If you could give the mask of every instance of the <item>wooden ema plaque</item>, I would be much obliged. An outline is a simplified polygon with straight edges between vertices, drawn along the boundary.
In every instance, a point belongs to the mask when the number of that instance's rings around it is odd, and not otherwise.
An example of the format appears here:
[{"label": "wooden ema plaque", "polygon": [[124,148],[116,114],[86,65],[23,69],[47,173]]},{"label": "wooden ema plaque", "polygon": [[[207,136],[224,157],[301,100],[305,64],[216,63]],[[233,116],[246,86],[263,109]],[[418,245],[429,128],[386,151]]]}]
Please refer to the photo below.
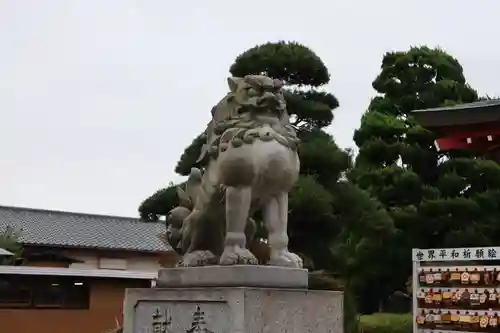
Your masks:
[{"label": "wooden ema plaque", "polygon": [[500,263],[500,247],[486,247],[482,248],[413,249],[413,299],[414,333],[480,332],[497,332],[500,313]]}]

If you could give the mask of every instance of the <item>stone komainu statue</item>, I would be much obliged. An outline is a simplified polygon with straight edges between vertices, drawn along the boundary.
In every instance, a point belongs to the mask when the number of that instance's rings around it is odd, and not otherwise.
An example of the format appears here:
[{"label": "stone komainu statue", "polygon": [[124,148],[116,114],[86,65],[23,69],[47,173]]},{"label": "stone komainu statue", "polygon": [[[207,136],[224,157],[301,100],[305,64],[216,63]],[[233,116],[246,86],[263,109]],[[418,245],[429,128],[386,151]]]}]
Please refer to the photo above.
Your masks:
[{"label": "stone komainu statue", "polygon": [[288,194],[299,175],[298,140],[295,130],[290,124],[282,89],[282,82],[265,76],[249,75],[243,78],[233,77],[228,79],[230,91],[212,110],[212,118],[205,131],[206,141],[198,161],[206,159],[208,163],[203,173],[199,169],[193,168],[187,182],[185,190],[178,189],[181,205],[173,209],[167,218],[167,232],[170,243],[179,249],[183,257],[178,265],[182,266],[257,264],[255,256],[246,248],[255,231],[255,224],[251,217],[258,209],[262,209],[263,221],[267,229],[270,252],[269,265],[295,267],[303,267],[301,258],[288,250],[287,222],[288,214]]}]

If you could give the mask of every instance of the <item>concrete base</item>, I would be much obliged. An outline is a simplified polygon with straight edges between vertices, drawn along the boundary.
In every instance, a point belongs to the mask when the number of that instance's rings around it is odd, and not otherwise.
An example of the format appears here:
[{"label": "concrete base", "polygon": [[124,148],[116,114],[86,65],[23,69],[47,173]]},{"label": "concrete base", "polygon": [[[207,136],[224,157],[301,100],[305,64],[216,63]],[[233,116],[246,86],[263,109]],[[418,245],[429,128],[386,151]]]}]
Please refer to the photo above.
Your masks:
[{"label": "concrete base", "polygon": [[282,288],[307,289],[308,285],[308,271],[305,269],[296,269],[283,267],[246,265],[240,265],[236,266],[212,266],[181,268],[175,268],[161,269],[158,274],[157,287],[177,288],[182,287],[249,287]]},{"label": "concrete base", "polygon": [[302,333],[306,332],[319,333],[343,333],[343,297],[341,292],[253,288],[200,288],[178,289],[156,289],[127,289],[124,312],[124,333],[174,332],[227,333],[256,333],[260,332],[279,333]]},{"label": "concrete base", "polygon": [[[307,284],[307,271],[263,266],[237,266],[229,267],[213,266],[208,267],[165,269],[160,271],[158,285],[171,286],[167,288],[139,289],[128,289],[125,296],[124,313],[124,333],[245,333],[343,333],[343,296],[341,292],[323,291],[310,291],[305,288],[290,289],[291,285]],[[278,286],[281,280],[283,287]]]}]

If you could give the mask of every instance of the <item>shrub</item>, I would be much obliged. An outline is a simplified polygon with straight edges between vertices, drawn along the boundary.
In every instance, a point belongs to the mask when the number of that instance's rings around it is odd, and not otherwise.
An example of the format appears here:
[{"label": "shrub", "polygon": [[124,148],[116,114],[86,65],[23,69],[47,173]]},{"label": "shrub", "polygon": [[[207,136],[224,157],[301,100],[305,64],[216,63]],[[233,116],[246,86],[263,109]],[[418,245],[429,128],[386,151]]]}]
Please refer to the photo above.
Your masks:
[{"label": "shrub", "polygon": [[23,249],[21,244],[19,243],[20,233],[10,226],[6,226],[8,227],[2,232],[0,230],[0,248],[4,249],[14,254],[13,256],[3,257],[0,256],[0,265],[11,265],[15,264],[18,259],[20,259]]},{"label": "shrub", "polygon": [[377,313],[370,315],[364,315],[360,316],[360,333],[412,333],[412,326],[413,322],[411,314],[403,314],[381,313]]}]

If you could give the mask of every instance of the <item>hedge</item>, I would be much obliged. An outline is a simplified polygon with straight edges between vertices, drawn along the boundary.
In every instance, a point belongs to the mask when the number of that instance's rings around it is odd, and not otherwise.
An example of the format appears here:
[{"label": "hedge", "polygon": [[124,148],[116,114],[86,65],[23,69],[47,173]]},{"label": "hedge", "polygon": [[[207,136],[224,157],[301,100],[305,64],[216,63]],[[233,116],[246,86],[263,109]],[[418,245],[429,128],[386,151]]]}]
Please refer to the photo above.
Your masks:
[{"label": "hedge", "polygon": [[378,313],[370,315],[363,315],[359,317],[360,333],[412,333],[412,328],[413,320],[411,314]]}]

